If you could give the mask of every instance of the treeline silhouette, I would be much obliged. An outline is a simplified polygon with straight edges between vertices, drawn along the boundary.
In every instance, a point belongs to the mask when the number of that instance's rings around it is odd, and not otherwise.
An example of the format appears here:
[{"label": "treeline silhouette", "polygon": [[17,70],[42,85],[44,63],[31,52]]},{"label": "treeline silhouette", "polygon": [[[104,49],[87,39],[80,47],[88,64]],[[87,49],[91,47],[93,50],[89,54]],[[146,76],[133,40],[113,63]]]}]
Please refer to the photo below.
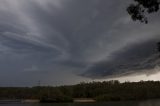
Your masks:
[{"label": "treeline silhouette", "polygon": [[56,102],[72,102],[73,100],[73,98],[92,98],[96,100],[97,101],[112,101],[131,100],[138,100],[153,99],[160,98],[160,81],[146,81],[134,82],[130,82],[120,83],[119,81],[115,80],[114,81],[96,82],[85,83],[83,82],[79,84],[70,86],[61,86],[57,87],[47,86],[27,87],[0,87],[0,98],[1,100],[8,99],[39,99],[43,101],[48,100],[53,100]]}]

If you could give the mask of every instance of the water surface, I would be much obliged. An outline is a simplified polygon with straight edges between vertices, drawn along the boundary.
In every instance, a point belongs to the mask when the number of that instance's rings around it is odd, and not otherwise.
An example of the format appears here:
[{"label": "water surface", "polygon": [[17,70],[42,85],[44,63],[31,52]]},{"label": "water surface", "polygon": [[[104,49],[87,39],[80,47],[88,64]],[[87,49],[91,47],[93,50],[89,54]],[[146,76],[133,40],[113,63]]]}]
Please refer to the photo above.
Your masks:
[{"label": "water surface", "polygon": [[160,106],[160,99],[156,99],[158,100],[154,100],[140,101],[130,101],[114,102],[98,103],[60,103],[54,104],[56,103],[41,104],[37,103],[33,104],[26,104],[28,103],[24,104],[0,104],[0,106]]}]

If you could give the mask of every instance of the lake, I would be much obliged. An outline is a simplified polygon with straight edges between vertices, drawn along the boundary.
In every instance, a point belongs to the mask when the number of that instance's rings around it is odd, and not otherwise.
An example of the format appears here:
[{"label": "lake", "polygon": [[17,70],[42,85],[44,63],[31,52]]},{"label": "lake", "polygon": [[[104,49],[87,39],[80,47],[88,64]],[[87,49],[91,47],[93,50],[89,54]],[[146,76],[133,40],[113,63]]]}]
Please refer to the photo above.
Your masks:
[{"label": "lake", "polygon": [[158,100],[154,100],[140,101],[130,101],[116,102],[99,103],[63,103],[53,104],[55,103],[49,104],[37,104],[39,103],[31,104],[0,104],[0,106],[160,106],[160,99],[156,99]]}]

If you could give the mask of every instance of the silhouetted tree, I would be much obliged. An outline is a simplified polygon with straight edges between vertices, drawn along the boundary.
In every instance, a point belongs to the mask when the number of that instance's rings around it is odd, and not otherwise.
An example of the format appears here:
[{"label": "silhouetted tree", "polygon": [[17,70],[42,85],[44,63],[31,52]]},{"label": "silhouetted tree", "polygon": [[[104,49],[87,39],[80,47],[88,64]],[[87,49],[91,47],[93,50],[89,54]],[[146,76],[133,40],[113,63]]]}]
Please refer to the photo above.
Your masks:
[{"label": "silhouetted tree", "polygon": [[143,22],[147,24],[148,22],[147,16],[146,15],[151,13],[158,12],[159,8],[160,2],[159,0],[134,0],[134,3],[130,4],[127,8],[127,11],[128,13],[134,21],[140,20],[138,21]]},{"label": "silhouetted tree", "polygon": [[73,100],[73,98],[92,98],[96,100],[101,102],[106,101],[135,100],[155,99],[156,99],[160,98],[160,91],[159,93],[160,87],[160,81],[146,81],[134,82],[130,82],[120,83],[119,81],[115,81],[111,80],[113,81],[96,82],[84,83],[85,82],[76,85],[68,86],[62,86],[56,87],[46,86],[28,88],[22,87],[0,87],[0,100],[7,99],[39,99],[43,102],[72,102]]}]

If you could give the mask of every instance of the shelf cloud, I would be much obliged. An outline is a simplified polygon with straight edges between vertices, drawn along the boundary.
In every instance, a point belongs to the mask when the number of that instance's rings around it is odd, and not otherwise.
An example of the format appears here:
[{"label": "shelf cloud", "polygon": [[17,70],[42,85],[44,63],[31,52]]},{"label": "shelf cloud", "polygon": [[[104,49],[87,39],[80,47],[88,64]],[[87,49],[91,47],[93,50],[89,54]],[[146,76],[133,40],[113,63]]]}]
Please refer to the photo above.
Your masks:
[{"label": "shelf cloud", "polygon": [[132,0],[125,1],[123,0],[53,0],[1,0],[0,3],[0,73],[0,86],[31,86],[36,85],[39,80],[45,85],[51,85],[70,84],[77,83],[81,81],[90,81],[92,78],[97,79],[107,78],[130,75],[137,73],[145,74],[152,73],[148,71],[160,65],[159,55],[156,49],[157,48],[157,44],[160,40],[160,29],[159,14],[154,14],[149,17],[149,24],[144,24],[132,21],[126,11],[127,6]]}]

